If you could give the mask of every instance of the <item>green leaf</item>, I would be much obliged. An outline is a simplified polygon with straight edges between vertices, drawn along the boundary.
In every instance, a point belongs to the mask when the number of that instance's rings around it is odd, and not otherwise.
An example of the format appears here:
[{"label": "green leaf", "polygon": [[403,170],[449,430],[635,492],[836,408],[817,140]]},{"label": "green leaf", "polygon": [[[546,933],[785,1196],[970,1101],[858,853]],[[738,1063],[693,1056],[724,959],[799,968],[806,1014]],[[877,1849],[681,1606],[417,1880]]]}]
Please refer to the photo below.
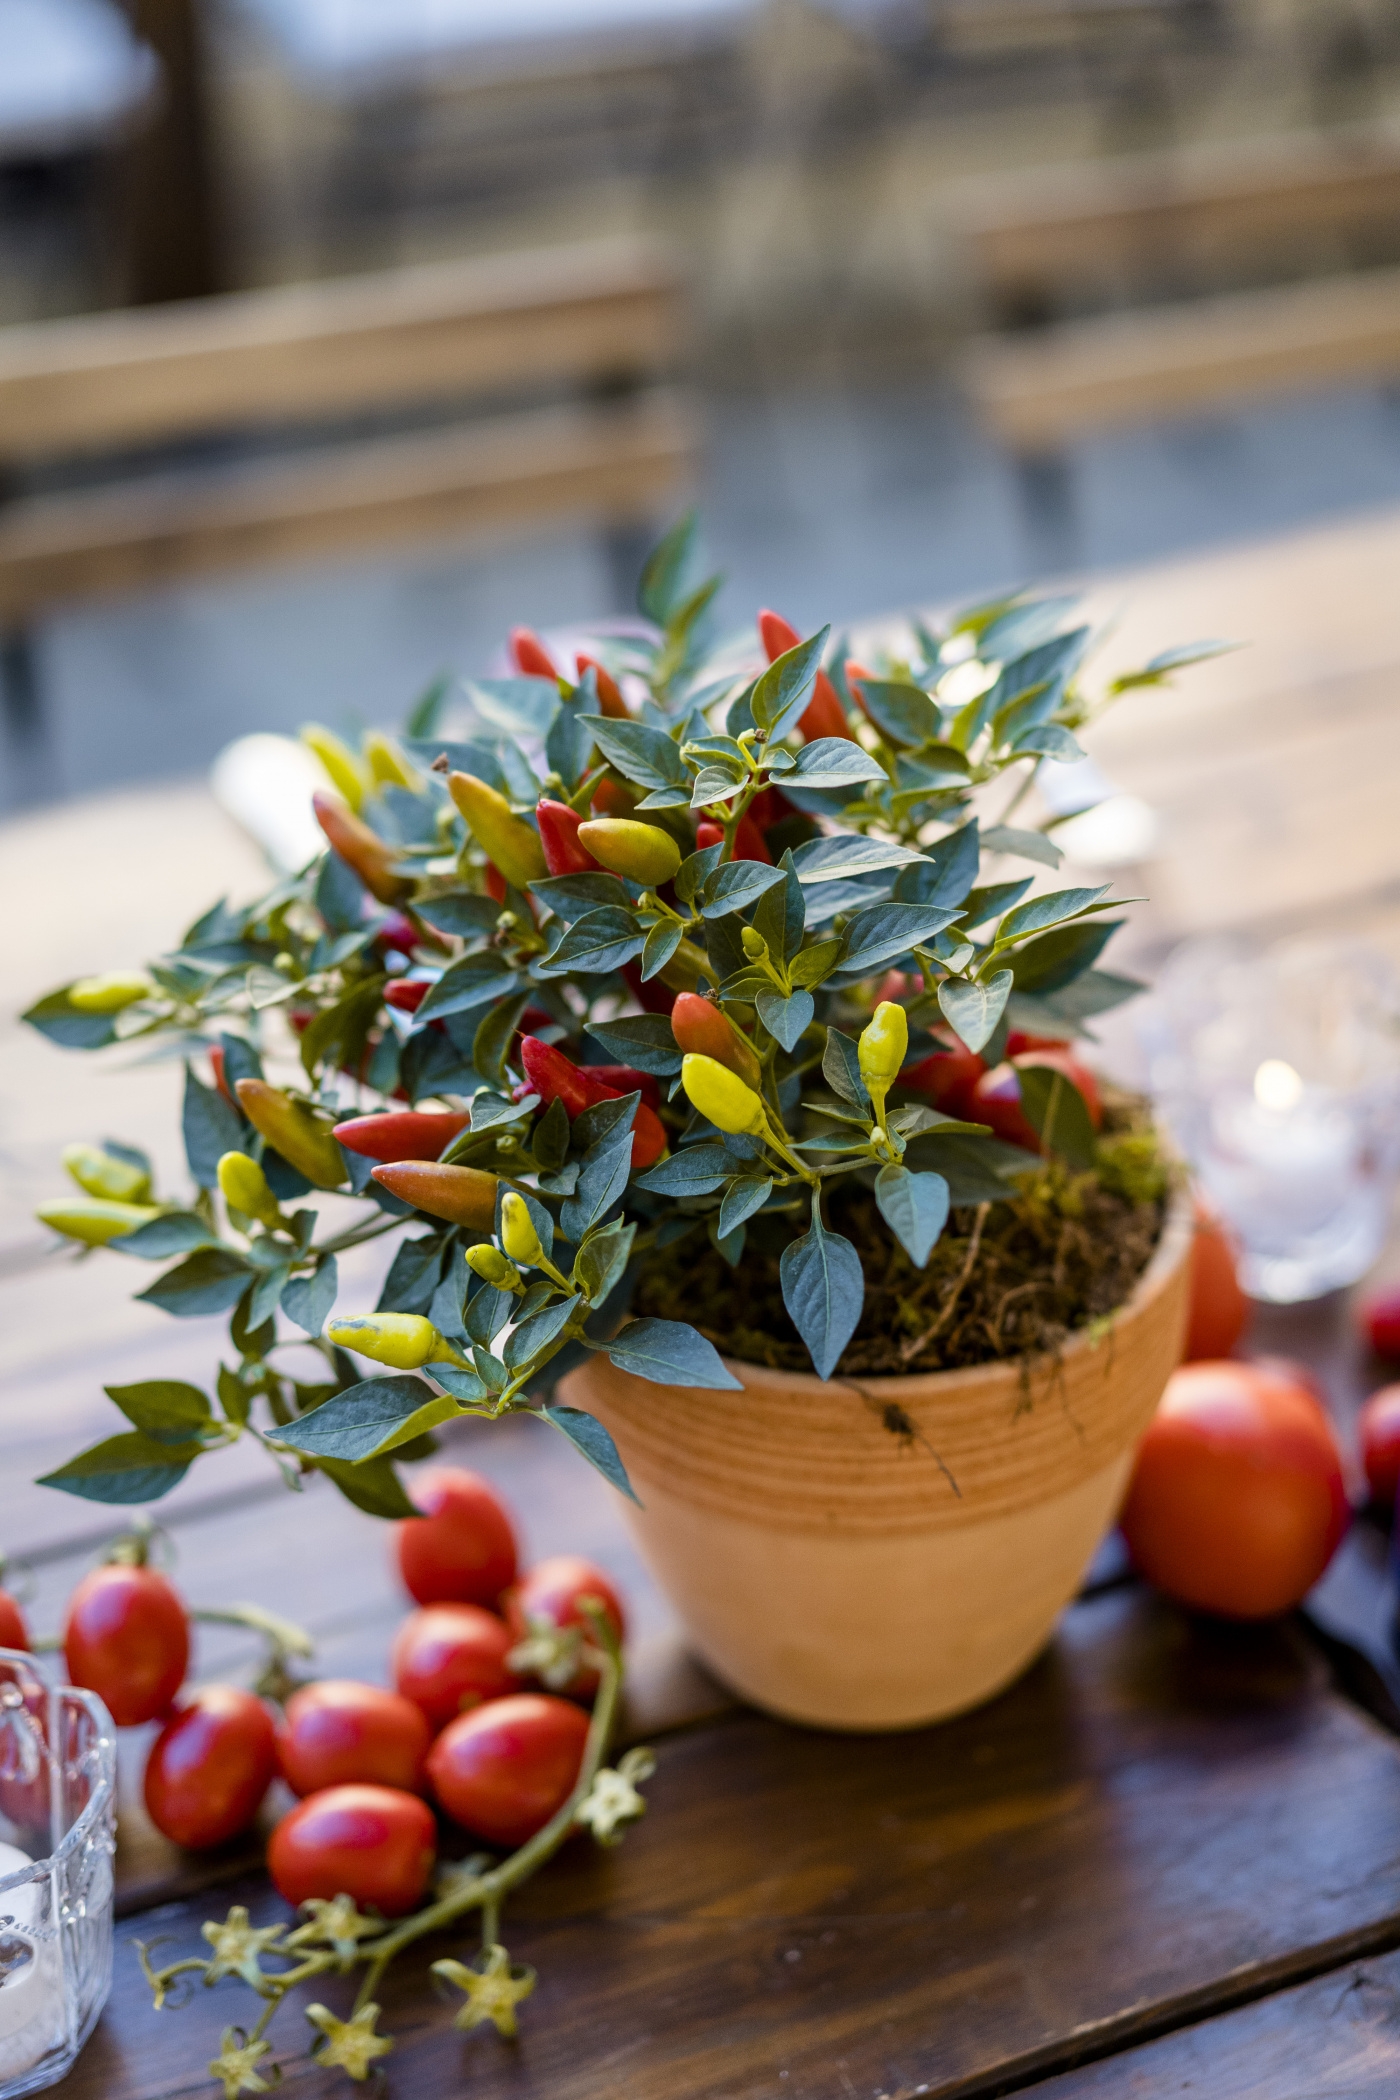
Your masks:
[{"label": "green leaf", "polygon": [[649,789],[683,788],[688,799],[690,775],[677,743],[671,736],[642,722],[599,717],[591,726],[597,746],[624,777]]},{"label": "green leaf", "polygon": [[783,782],[811,788],[855,788],[865,781],[885,781],[885,768],[855,740],[841,737],[822,737],[804,745],[797,755],[795,766],[782,774]]},{"label": "green leaf", "polygon": [[630,1114],[587,1147],[574,1193],[565,1198],[560,1215],[561,1230],[577,1244],[588,1230],[600,1222],[625,1191],[631,1171],[632,1125],[640,1095],[624,1097],[631,1105]]},{"label": "green leaf", "polygon": [[291,1276],[290,1262],[283,1262],[271,1267],[264,1267],[250,1295],[245,1315],[250,1327],[257,1330],[263,1323],[272,1321],[281,1299],[282,1292]]},{"label": "green leaf", "polygon": [[[484,720],[513,738],[524,732],[542,740],[547,734],[561,702],[558,679],[532,676],[515,676],[506,678],[485,678],[465,681],[465,689],[473,709]],[[503,748],[498,754],[499,763],[506,764],[509,752]]]},{"label": "green leaf", "polygon": [[586,1291],[592,1306],[597,1307],[606,1300],[625,1270],[638,1225],[620,1220],[603,1230],[590,1235],[578,1251],[574,1271],[575,1279]]},{"label": "green leaf", "polygon": [[437,1285],[430,1303],[428,1316],[440,1333],[457,1343],[466,1339],[463,1321],[470,1272],[467,1267],[464,1250],[460,1242],[451,1247],[443,1266],[442,1279]]},{"label": "green leaf", "polygon": [[518,1372],[537,1354],[558,1338],[582,1303],[577,1295],[572,1295],[545,1307],[522,1320],[513,1329],[504,1346],[503,1359],[511,1373]]},{"label": "green leaf", "polygon": [[848,832],[837,832],[802,844],[793,852],[793,863],[803,887],[825,884],[887,868],[903,867],[922,858],[921,853],[891,841]]},{"label": "green leaf", "polygon": [[210,1402],[201,1390],[185,1382],[156,1380],[125,1386],[105,1386],[105,1391],[137,1429],[164,1445],[183,1444],[198,1440],[200,1434],[213,1424]]},{"label": "green leaf", "polygon": [[1059,866],[1064,856],[1060,849],[1042,831],[1018,829],[1006,826],[996,826],[982,832],[982,847],[988,852],[1012,854],[1054,868]]},{"label": "green leaf", "polygon": [[1022,1109],[1047,1150],[1082,1172],[1093,1168],[1097,1155],[1097,1141],[1089,1111],[1081,1093],[1065,1075],[1049,1066],[1029,1064],[1017,1066]]},{"label": "green leaf", "polygon": [[562,975],[575,970],[589,975],[615,972],[639,954],[644,946],[645,930],[631,913],[613,905],[590,911],[573,923],[548,959],[537,966],[541,975]]},{"label": "green leaf", "polygon": [[685,1146],[637,1178],[636,1186],[655,1194],[677,1196],[697,1196],[709,1193],[721,1186],[734,1170],[734,1157],[721,1145],[700,1143]]},{"label": "green leaf", "polygon": [[963,904],[976,882],[980,861],[979,823],[974,819],[928,848],[926,860],[912,863],[901,870],[895,883],[893,895],[897,901],[935,905],[955,908]]},{"label": "green leaf", "polygon": [[409,1498],[389,1458],[381,1457],[354,1464],[323,1456],[316,1458],[317,1469],[325,1474],[352,1505],[374,1516],[390,1520],[413,1517],[420,1514]]},{"label": "green leaf", "polygon": [[976,887],[966,895],[959,929],[960,935],[967,933],[1011,907],[1029,890],[1034,878],[1027,877],[1019,880]]},{"label": "green leaf", "polygon": [[399,1244],[392,1261],[375,1310],[426,1315],[440,1277],[444,1227]]},{"label": "green leaf", "polygon": [[117,1014],[88,1012],[72,1007],[68,997],[69,987],[65,987],[42,998],[21,1015],[21,1019],[59,1046],[88,1050],[105,1046],[116,1039]]},{"label": "green leaf", "polygon": [[1035,756],[1062,763],[1070,763],[1084,759],[1086,755],[1081,745],[1068,729],[1056,723],[1046,723],[1023,730],[1015,739],[1010,748],[1016,757]]},{"label": "green leaf", "polygon": [[790,1055],[814,1018],[815,1004],[811,991],[797,990],[788,996],[772,991],[759,992],[756,1002],[758,1014],[768,1031]]},{"label": "green leaf", "polygon": [[821,1223],[819,1205],[814,1197],[811,1229],[784,1249],[779,1266],[784,1305],[806,1345],[819,1378],[829,1378],[859,1322],[864,1300],[864,1276],[856,1249],[842,1236],[829,1233]]},{"label": "green leaf", "polygon": [[949,1185],[942,1175],[930,1172],[911,1172],[901,1165],[887,1165],[877,1174],[875,1186],[876,1202],[885,1221],[917,1267],[924,1268],[946,1224],[950,1204]]},{"label": "green leaf", "polygon": [[638,605],[643,615],[664,630],[691,593],[698,555],[698,521],[696,511],[690,510],[677,522],[647,558],[638,586]]},{"label": "green leaf", "polygon": [[791,960],[801,947],[805,926],[805,907],[801,885],[797,877],[790,849],[783,854],[779,864],[785,880],[769,887],[759,900],[753,915],[753,927],[766,942],[771,955],[781,960]]},{"label": "green leaf", "polygon": [[217,1089],[204,1086],[186,1064],[182,1117],[184,1144],[191,1174],[199,1187],[212,1190],[217,1184],[218,1159],[227,1151],[244,1149],[247,1141],[245,1123]]},{"label": "green leaf", "polygon": [[828,1028],[822,1063],[823,1075],[836,1094],[856,1108],[870,1111],[870,1098],[860,1071],[857,1043],[834,1028]]},{"label": "green leaf", "polygon": [[768,741],[776,743],[793,730],[810,703],[825,646],[830,634],[829,625],[774,660],[755,683],[750,698],[750,706],[755,724]]},{"label": "green leaf", "polygon": [[684,935],[684,927],[676,920],[664,920],[653,925],[648,932],[642,954],[641,981],[649,981],[659,973],[672,958]]},{"label": "green leaf", "polygon": [[813,987],[821,983],[838,965],[844,945],[843,938],[835,937],[811,945],[801,950],[792,960],[789,966],[789,975],[794,985],[801,987]]},{"label": "green leaf", "polygon": [[334,1254],[325,1254],[313,1274],[290,1279],[282,1289],[280,1301],[282,1309],[293,1322],[310,1336],[319,1337],[336,1300],[338,1285],[337,1263]]},{"label": "green leaf", "polygon": [[939,1006],[954,1032],[969,1050],[980,1052],[990,1040],[1002,1015],[1014,981],[1011,970],[1001,970],[984,982],[949,977],[941,981],[938,988]]},{"label": "green leaf", "polygon": [[[606,906],[627,910],[631,902],[630,894],[620,878],[608,872],[585,871],[540,879],[529,884],[530,891],[561,919],[571,923],[588,913]],[[500,909],[493,905],[493,913]]]},{"label": "green leaf", "polygon": [[786,881],[786,870],[757,861],[737,860],[719,865],[706,880],[701,891],[701,911],[704,918],[711,920],[744,910],[755,904],[767,891]]},{"label": "green leaf", "polygon": [[586,1031],[616,1060],[644,1072],[661,1077],[673,1076],[681,1070],[682,1054],[675,1042],[669,1018],[663,1015],[638,1015],[614,1021],[589,1023]]},{"label": "green leaf", "polygon": [[415,1014],[415,1026],[421,1026],[429,1019],[467,1011],[505,997],[516,990],[519,980],[517,974],[495,950],[465,955],[450,966],[423,999]]},{"label": "green leaf", "polygon": [[458,1413],[455,1400],[435,1394],[424,1379],[414,1376],[369,1379],[348,1388],[275,1432],[279,1440],[295,1450],[352,1464],[381,1455]]},{"label": "green leaf", "polygon": [[872,679],[859,681],[866,712],[889,742],[903,747],[916,747],[934,740],[940,735],[942,719],[939,709],[926,692],[907,681]]},{"label": "green leaf", "polygon": [[1069,921],[1085,913],[1106,896],[1111,883],[1094,888],[1075,888],[1041,894],[1010,911],[1000,920],[996,934],[998,944]]},{"label": "green leaf", "polygon": [[243,1296],[256,1272],[242,1257],[224,1248],[200,1249],[137,1295],[139,1301],[151,1303],[178,1317],[193,1317],[230,1310]]},{"label": "green leaf", "polygon": [[37,1482],[101,1503],[129,1505],[157,1500],[180,1482],[202,1446],[170,1446],[135,1430],[104,1440]]},{"label": "green leaf", "polygon": [[559,1429],[608,1482],[640,1507],[641,1503],[632,1487],[611,1435],[603,1424],[584,1411],[564,1406],[546,1406],[539,1410],[541,1417]]},{"label": "green leaf", "polygon": [[956,909],[939,906],[890,902],[876,904],[855,914],[847,923],[840,966],[844,979],[869,974],[932,937],[960,917]]},{"label": "green leaf", "polygon": [[742,1390],[742,1382],[729,1372],[712,1344],[688,1324],[650,1318],[631,1321],[605,1350],[615,1367],[655,1383],[719,1390]]},{"label": "green leaf", "polygon": [[404,735],[409,738],[430,738],[454,683],[452,673],[442,672],[431,681],[409,711],[404,723]]},{"label": "green leaf", "polygon": [[1018,949],[1011,962],[1017,994],[1044,995],[1062,990],[1089,969],[1122,921],[1100,918],[1072,922],[1047,932]]},{"label": "green leaf", "polygon": [[217,1244],[218,1236],[196,1213],[175,1211],[163,1214],[130,1233],[120,1235],[106,1243],[108,1247],[147,1260],[164,1260],[173,1255]]},{"label": "green leaf", "polygon": [[718,1214],[717,1231],[719,1239],[723,1240],[733,1233],[761,1208],[775,1185],[772,1176],[746,1176],[730,1182]]},{"label": "green leaf", "polygon": [[705,881],[718,865],[723,852],[723,840],[691,854],[683,860],[673,881],[676,897],[682,904],[690,904]]},{"label": "green leaf", "polygon": [[516,1302],[514,1294],[488,1285],[483,1285],[474,1291],[468,1303],[464,1317],[464,1327],[469,1340],[483,1349],[488,1348],[501,1329],[513,1315]]},{"label": "green leaf", "polygon": [[220,1404],[228,1421],[243,1426],[248,1420],[254,1395],[253,1389],[246,1385],[235,1372],[221,1364],[217,1376],[217,1391]]},{"label": "green leaf", "polygon": [[493,933],[502,908],[493,898],[474,892],[458,890],[443,893],[425,901],[422,907],[423,915],[431,925],[442,932],[469,939],[476,935]]},{"label": "green leaf", "polygon": [[531,996],[527,990],[496,1002],[485,1015],[475,1031],[472,1042],[471,1061],[480,1077],[494,1088],[504,1084],[506,1057],[518,1025]]},{"label": "green leaf", "polygon": [[531,1140],[531,1150],[537,1166],[542,1173],[557,1172],[563,1165],[568,1153],[570,1138],[570,1123],[561,1098],[556,1097],[536,1123]]}]

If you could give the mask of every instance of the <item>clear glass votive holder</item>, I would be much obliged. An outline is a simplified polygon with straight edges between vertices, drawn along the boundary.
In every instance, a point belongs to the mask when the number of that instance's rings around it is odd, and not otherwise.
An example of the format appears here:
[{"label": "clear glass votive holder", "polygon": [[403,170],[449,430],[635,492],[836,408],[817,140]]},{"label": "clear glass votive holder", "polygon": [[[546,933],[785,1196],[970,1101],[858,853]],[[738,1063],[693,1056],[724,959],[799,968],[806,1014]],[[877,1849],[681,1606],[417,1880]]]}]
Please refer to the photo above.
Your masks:
[{"label": "clear glass votive holder", "polygon": [[54,2086],[70,2071],[108,1996],[112,1980],[116,1741],[114,1724],[103,1702],[87,1690],[45,1684],[25,1653],[0,1648],[0,2100],[10,2100]]},{"label": "clear glass votive holder", "polygon": [[1188,941],[1172,955],[1138,1017],[1153,1098],[1205,1196],[1233,1230],[1241,1249],[1241,1282],[1251,1297],[1279,1304],[1307,1300],[1356,1281],[1375,1262],[1387,1235],[1400,1156],[1400,993],[1386,958],[1359,943],[1284,942],[1263,950],[1231,938]]}]

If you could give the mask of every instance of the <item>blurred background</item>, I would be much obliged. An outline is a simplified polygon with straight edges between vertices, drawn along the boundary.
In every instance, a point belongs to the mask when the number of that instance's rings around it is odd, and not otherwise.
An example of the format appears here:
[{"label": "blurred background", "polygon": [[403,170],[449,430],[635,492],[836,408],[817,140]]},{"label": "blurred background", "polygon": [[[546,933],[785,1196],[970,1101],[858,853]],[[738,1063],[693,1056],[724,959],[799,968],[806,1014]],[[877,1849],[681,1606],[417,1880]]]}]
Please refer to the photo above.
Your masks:
[{"label": "blurred background", "polygon": [[[735,627],[770,602],[803,628],[952,600],[1065,571],[1120,569],[1372,511],[1400,497],[1400,7],[1387,0],[395,0],[0,0],[0,622],[5,670],[0,813],[119,785],[200,775],[227,740],[248,730],[394,720],[440,670],[482,668],[511,623],[570,624],[623,610],[646,533],[698,498]],[[631,369],[614,347],[540,370],[474,348],[492,268],[532,259],[560,339],[578,339],[579,285],[645,280],[665,311]],[[639,456],[628,488],[605,488],[577,455],[579,407],[624,419]],[[422,333],[424,302],[457,335],[428,376],[407,374],[393,324]],[[508,488],[514,426],[531,452],[529,493]],[[376,372],[343,383],[368,329]]]}]

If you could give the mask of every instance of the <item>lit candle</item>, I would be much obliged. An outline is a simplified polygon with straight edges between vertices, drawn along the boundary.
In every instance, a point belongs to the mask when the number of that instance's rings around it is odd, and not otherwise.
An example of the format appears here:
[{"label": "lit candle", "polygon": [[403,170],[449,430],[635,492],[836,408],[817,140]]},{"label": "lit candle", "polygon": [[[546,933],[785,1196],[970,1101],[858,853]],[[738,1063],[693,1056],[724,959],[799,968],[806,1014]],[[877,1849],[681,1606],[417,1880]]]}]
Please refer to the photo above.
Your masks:
[{"label": "lit candle", "polygon": [[[43,1883],[31,1882],[0,1894],[0,2079],[14,2078],[33,2066],[65,2039],[66,2022],[62,1972],[56,1925],[42,1916]],[[0,1881],[33,1865],[29,1855],[12,1845],[0,1843]]]}]

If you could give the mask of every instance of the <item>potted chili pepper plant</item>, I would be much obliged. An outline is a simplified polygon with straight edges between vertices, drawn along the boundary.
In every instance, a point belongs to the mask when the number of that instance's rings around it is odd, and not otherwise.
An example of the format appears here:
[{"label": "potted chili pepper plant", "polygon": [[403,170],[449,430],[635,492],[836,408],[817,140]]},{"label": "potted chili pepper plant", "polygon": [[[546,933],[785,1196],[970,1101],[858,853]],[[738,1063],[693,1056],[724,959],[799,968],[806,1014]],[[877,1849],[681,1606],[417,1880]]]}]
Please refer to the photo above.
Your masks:
[{"label": "potted chili pepper plant", "polygon": [[[914,1725],[988,1697],[1038,1652],[1116,1509],[1135,1444],[1180,1353],[1190,1221],[1143,1105],[1097,1083],[1078,1050],[1094,1019],[1137,989],[1099,961],[1120,916],[1105,888],[1054,888],[1054,823],[1012,823],[1038,768],[1080,757],[1076,733],[1127,688],[1163,682],[1213,645],[1175,651],[1095,689],[1087,668],[1093,636],[1059,601],[1012,595],[908,635],[871,666],[764,613],[761,651],[707,650],[712,599],[688,519],[652,555],[640,588],[646,629],[563,658],[518,629],[511,677],[470,681],[448,729],[436,689],[395,739],[305,732],[326,767],[324,855],[250,905],[216,904],[147,972],[86,977],[43,998],[26,1017],[60,1045],[89,1051],[168,1036],[185,1052],[184,1134],[193,1194],[160,1197],[138,1150],[76,1143],[64,1157],[78,1190],[39,1214],[69,1239],[157,1267],[141,1299],[176,1316],[227,1314],[234,1359],[206,1390],[162,1381],[110,1389],[127,1426],[47,1477],[51,1486],[109,1502],[150,1501],[223,1445],[253,1437],[294,1487],[319,1470],[360,1506],[391,1518],[412,1509],[394,1462],[422,1454],[445,1422],[532,1410],[625,1494],[639,1541],[706,1661],[747,1697],[800,1720],[854,1728]],[[339,1304],[337,1256],[380,1235],[398,1240],[377,1305]]]}]

